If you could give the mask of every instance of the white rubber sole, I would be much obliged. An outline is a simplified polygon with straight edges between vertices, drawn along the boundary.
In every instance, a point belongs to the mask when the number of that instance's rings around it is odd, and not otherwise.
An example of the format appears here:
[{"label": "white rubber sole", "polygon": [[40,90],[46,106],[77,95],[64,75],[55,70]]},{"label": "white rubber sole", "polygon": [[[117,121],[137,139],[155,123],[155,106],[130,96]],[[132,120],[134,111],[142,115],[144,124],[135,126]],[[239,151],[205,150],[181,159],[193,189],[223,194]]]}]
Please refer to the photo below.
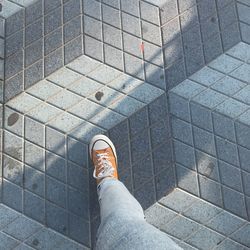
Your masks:
[{"label": "white rubber sole", "polygon": [[117,162],[117,156],[115,147],[113,143],[107,136],[103,135],[99,134],[101,135],[95,135],[91,140],[89,144],[89,154],[92,161],[92,149],[95,142],[99,140],[102,140],[108,143],[112,149],[115,155],[116,159]]}]

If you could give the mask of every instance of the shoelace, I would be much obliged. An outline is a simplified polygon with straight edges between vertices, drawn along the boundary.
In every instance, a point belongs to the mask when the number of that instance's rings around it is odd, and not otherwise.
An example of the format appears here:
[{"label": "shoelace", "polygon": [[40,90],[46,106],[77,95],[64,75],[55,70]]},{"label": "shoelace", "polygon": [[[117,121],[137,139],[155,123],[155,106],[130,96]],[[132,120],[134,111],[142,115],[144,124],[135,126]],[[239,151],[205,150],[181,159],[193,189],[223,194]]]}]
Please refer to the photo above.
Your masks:
[{"label": "shoelace", "polygon": [[[109,162],[109,157],[108,153],[99,153],[101,154],[97,154],[97,160],[98,162],[96,166],[95,164],[95,168],[93,173],[93,177],[97,179],[101,179],[105,177],[112,176],[114,172],[114,169],[110,161]],[[99,169],[100,167],[100,171],[98,175],[97,177],[96,175],[96,170]]]}]

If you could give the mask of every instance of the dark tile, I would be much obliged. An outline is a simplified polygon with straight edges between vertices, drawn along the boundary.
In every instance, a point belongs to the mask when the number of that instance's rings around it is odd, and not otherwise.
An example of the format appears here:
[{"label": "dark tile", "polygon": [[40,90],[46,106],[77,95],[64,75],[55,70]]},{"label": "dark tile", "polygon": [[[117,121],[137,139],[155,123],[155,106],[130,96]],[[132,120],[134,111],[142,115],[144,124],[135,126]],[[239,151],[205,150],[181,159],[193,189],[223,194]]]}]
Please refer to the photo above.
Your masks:
[{"label": "dark tile", "polygon": [[79,37],[71,41],[67,44],[65,45],[64,50],[65,56],[64,63],[67,64],[81,55],[82,55],[83,51],[83,45],[82,36],[79,36]]},{"label": "dark tile", "polygon": [[84,46],[85,54],[91,57],[100,61],[103,61],[103,46],[102,42],[99,41],[90,37],[85,35],[84,38]]},{"label": "dark tile", "polygon": [[201,46],[201,38],[200,27],[198,24],[183,34],[183,43],[184,51],[187,52],[191,50]]},{"label": "dark tile", "polygon": [[130,131],[131,137],[132,137],[141,131],[145,129],[149,126],[148,116],[148,112],[146,107],[129,117],[129,121]]},{"label": "dark tile", "polygon": [[61,7],[60,7],[51,12],[47,15],[44,18],[44,31],[45,35],[61,26],[62,24],[62,11]]},{"label": "dark tile", "polygon": [[23,59],[24,55],[23,54],[23,50],[19,50],[16,54],[14,54],[11,56],[5,59],[5,79],[7,79],[21,71],[23,68]]},{"label": "dark tile", "polygon": [[237,139],[239,144],[249,149],[250,149],[250,127],[244,125],[240,123],[235,123],[236,133]]},{"label": "dark tile", "polygon": [[[4,128],[22,137],[24,132],[23,129],[23,122],[24,118],[23,115],[10,108],[6,107],[5,106],[5,111],[4,109],[5,115]],[[2,113],[2,110],[1,111]]]},{"label": "dark tile", "polygon": [[132,194],[133,192],[133,183],[132,172],[131,168],[127,168],[127,170],[122,172],[119,172],[119,179],[126,187]]},{"label": "dark tile", "polygon": [[208,19],[201,22],[201,31],[203,42],[204,42],[212,36],[218,33],[219,33],[219,25],[218,18],[217,14],[212,15],[214,16],[208,18]]},{"label": "dark tile", "polygon": [[10,36],[6,38],[5,43],[5,57],[8,57],[13,54],[20,50],[24,45],[24,32],[25,31],[21,30]]},{"label": "dark tile", "polygon": [[178,15],[178,10],[177,1],[175,0],[171,0],[167,2],[165,2],[159,6],[160,8],[160,12],[161,24],[163,24],[167,22],[177,15]]},{"label": "dark tile", "polygon": [[63,66],[63,52],[61,48],[58,49],[51,53],[46,57],[45,58],[45,62],[44,60],[45,66],[45,76],[47,76]]},{"label": "dark tile", "polygon": [[48,0],[44,0],[44,11],[46,15],[47,13],[55,8],[60,6],[61,4],[61,0],[52,0],[54,1]]},{"label": "dark tile", "polygon": [[83,18],[85,19],[83,21],[84,27],[83,29],[85,34],[89,35],[94,38],[101,41],[102,39],[102,25],[101,21],[95,19],[85,15]]},{"label": "dark tile", "polygon": [[24,27],[24,22],[25,18],[24,9],[19,9],[16,13],[12,15],[5,20],[5,24],[6,36],[8,36],[18,31]]},{"label": "dark tile", "polygon": [[205,62],[207,63],[218,57],[219,55],[223,53],[223,50],[221,42],[221,38],[219,33],[216,34],[216,35],[211,38],[207,41],[204,42],[204,50]]},{"label": "dark tile", "polygon": [[118,164],[119,172],[124,172],[131,168],[130,155],[130,147],[129,143],[128,143],[123,146],[116,149],[118,161]]},{"label": "dark tile", "polygon": [[83,10],[84,14],[88,14],[90,16],[100,20],[101,18],[101,3],[96,1],[93,2],[92,0],[83,0]]},{"label": "dark tile", "polygon": [[26,46],[39,39],[43,36],[43,21],[44,20],[40,19],[39,20],[33,23],[26,27],[25,32],[25,44]]},{"label": "dark tile", "polygon": [[[160,20],[159,19],[159,9],[158,7],[151,4],[152,3],[141,2],[140,6],[141,12],[141,18],[154,24],[159,25]],[[171,10],[171,8],[168,9]]]},{"label": "dark tile", "polygon": [[232,2],[232,3],[223,8],[219,9],[218,13],[220,25],[220,28],[223,30],[231,24],[236,22],[238,21],[237,19],[236,6],[234,2]]},{"label": "dark tile", "polygon": [[142,63],[142,59],[140,59],[134,56],[130,55],[126,53],[124,55],[124,68],[125,72],[133,76],[143,80],[144,78],[144,71]]},{"label": "dark tile", "polygon": [[111,140],[117,148],[127,143],[128,141],[129,136],[129,132],[128,121],[126,120],[117,125],[111,129],[109,131],[109,136]]},{"label": "dark tile", "polygon": [[165,90],[166,89],[165,74],[164,69],[161,67],[156,66],[150,63],[146,63],[144,64],[145,74],[145,78],[148,83],[150,83],[155,86]]},{"label": "dark tile", "polygon": [[61,233],[66,235],[67,234],[69,230],[68,221],[68,213],[63,209],[58,207],[47,201],[46,202],[46,225],[51,228]]},{"label": "dark tile", "polygon": [[44,54],[47,55],[54,50],[62,46],[63,43],[62,38],[62,29],[61,27],[59,28],[45,36],[44,39]]},{"label": "dark tile", "polygon": [[216,5],[215,0],[199,0],[197,1],[198,7],[198,11],[201,18],[203,20],[214,14],[215,11],[216,13]]},{"label": "dark tile", "polygon": [[42,14],[43,10],[43,4],[42,0],[38,0],[40,1],[36,1],[35,3],[31,4],[25,8],[25,19],[26,25],[27,25],[33,22],[37,19],[41,17],[43,13]]},{"label": "dark tile", "polygon": [[26,47],[25,52],[25,65],[26,67],[32,64],[43,57],[43,39],[41,39],[33,43],[28,47]]},{"label": "dark tile", "polygon": [[120,8],[120,4],[119,0],[103,0],[103,4],[104,3],[111,6],[119,9]]},{"label": "dark tile", "polygon": [[[183,12],[183,13],[180,11],[181,12],[180,19],[181,28],[182,32],[186,32],[187,31],[192,27],[196,25],[199,21],[198,18],[198,14],[197,7],[198,6],[194,5],[186,11]],[[190,1],[186,1],[189,2],[194,1],[192,0]],[[180,9],[180,6],[179,7]]]},{"label": "dark tile", "polygon": [[71,21],[64,25],[64,42],[68,42],[68,41],[73,39],[77,37],[77,36],[81,34],[81,25],[82,21],[81,16],[80,16],[71,20]]},{"label": "dark tile", "polygon": [[5,91],[4,95],[5,101],[7,101],[11,99],[22,92],[24,88],[23,77],[23,72],[21,72],[19,73],[13,77],[5,81]]},{"label": "dark tile", "polygon": [[250,173],[248,173],[242,172],[243,183],[244,189],[244,193],[249,196],[250,196]]},{"label": "dark tile", "polygon": [[42,223],[45,223],[45,200],[40,198],[37,196],[27,191],[25,191],[24,194],[24,214],[31,218],[36,220]]},{"label": "dark tile", "polygon": [[1,232],[0,235],[1,244],[6,248],[9,249],[14,249],[19,243],[20,242],[16,240]]},{"label": "dark tile", "polygon": [[71,0],[64,4],[63,13],[63,17],[64,23],[77,16],[81,13],[81,11],[80,0]]},{"label": "dark tile", "polygon": [[240,146],[238,146],[239,154],[239,158],[241,166],[241,168],[249,172],[250,172],[250,164],[249,166],[250,158],[250,150],[247,149]]}]

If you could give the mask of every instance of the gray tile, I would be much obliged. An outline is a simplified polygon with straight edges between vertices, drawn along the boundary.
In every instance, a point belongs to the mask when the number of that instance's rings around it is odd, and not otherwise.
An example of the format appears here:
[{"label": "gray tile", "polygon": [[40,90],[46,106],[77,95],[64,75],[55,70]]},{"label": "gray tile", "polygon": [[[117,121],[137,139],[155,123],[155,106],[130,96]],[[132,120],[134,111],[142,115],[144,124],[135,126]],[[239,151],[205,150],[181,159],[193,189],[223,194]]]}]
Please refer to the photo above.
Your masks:
[{"label": "gray tile", "polygon": [[101,21],[95,19],[87,16],[85,14],[84,19],[84,32],[89,35],[96,39],[100,40],[101,42],[102,38],[102,25]]},{"label": "gray tile", "polygon": [[199,230],[190,237],[186,242],[187,242],[196,247],[200,249],[206,249],[209,247],[214,247],[218,245],[224,238],[223,236],[213,231],[206,228],[207,227],[201,227],[203,228]]},{"label": "gray tile", "polygon": [[240,101],[241,101],[249,105],[250,105],[250,86],[248,85],[234,95],[234,97]]},{"label": "gray tile", "polygon": [[23,195],[22,188],[21,188],[14,184],[5,180],[3,180],[2,201],[4,204],[16,210],[17,211],[22,212],[23,208]]},{"label": "gray tile", "polygon": [[241,166],[241,168],[249,172],[250,172],[250,167],[248,163],[249,163],[250,157],[250,150],[247,149],[240,146],[238,146],[239,154],[239,158]]},{"label": "gray tile", "polygon": [[23,70],[23,61],[24,55],[23,50],[19,50],[16,54],[14,54],[11,56],[5,59],[5,79],[7,79],[16,74],[22,70]]},{"label": "gray tile", "polygon": [[[139,132],[147,128],[149,123],[148,118],[148,113],[146,108],[144,108],[142,109],[131,116],[129,117],[129,121],[130,133],[132,137]],[[118,134],[121,132],[117,133]]]},{"label": "gray tile", "polygon": [[247,111],[243,113],[243,114],[239,116],[238,121],[242,122],[244,124],[249,125],[250,123],[249,118],[249,114],[250,110],[247,110]]},{"label": "gray tile", "polygon": [[[128,121],[126,120],[109,130],[109,137],[113,143],[114,143],[116,147],[118,147],[122,146],[128,142],[129,138],[129,130]],[[131,125],[130,126],[131,128]]]},{"label": "gray tile", "polygon": [[[179,2],[180,15],[181,30],[184,32],[188,31],[191,27],[195,26],[198,22],[198,14],[197,7],[196,5],[192,6],[188,9],[182,13],[181,8],[181,6]],[[194,0],[190,0],[192,1],[186,1],[189,3]]]},{"label": "gray tile", "polygon": [[131,144],[127,143],[121,147],[118,147],[117,150],[117,156],[119,163],[119,168],[121,173],[130,171],[131,169],[130,151],[130,145]]},{"label": "gray tile", "polygon": [[142,2],[140,6],[141,14],[141,18],[152,23],[159,25],[160,20],[159,19],[159,8],[148,3],[144,2]]},{"label": "gray tile", "polygon": [[[248,14],[250,9],[247,5],[246,7],[247,3],[246,1],[246,5],[240,4],[242,3],[237,3],[237,8],[239,16],[239,20],[246,23],[250,24],[250,20]],[[244,4],[244,1],[243,2]]]},{"label": "gray tile", "polygon": [[242,172],[243,183],[244,189],[244,193],[249,196],[250,196],[250,174],[248,173],[246,173]]},{"label": "gray tile", "polygon": [[164,70],[163,68],[159,67],[149,63],[146,63],[145,66],[145,78],[147,82],[153,84],[153,85],[162,89],[166,89],[165,75]]},{"label": "gray tile", "polygon": [[62,33],[62,27],[59,28],[50,33],[44,37],[44,53],[45,57],[47,55],[54,50],[62,46],[63,42]]},{"label": "gray tile", "polygon": [[246,63],[242,65],[232,72],[231,73],[230,75],[243,81],[249,83],[250,68],[249,64],[246,64]]},{"label": "gray tile", "polygon": [[38,18],[42,16],[42,1],[40,1],[42,0],[38,1],[34,3],[32,3],[26,7],[25,19],[26,25],[33,22]]},{"label": "gray tile", "polygon": [[195,156],[194,152],[194,148],[187,145],[183,143],[176,140],[174,140],[173,145],[174,143],[174,147],[175,161],[180,164],[186,167],[194,170],[196,169]]},{"label": "gray tile", "polygon": [[223,186],[222,189],[224,201],[225,210],[226,209],[235,214],[241,217],[246,218],[247,218],[246,208],[243,194]]},{"label": "gray tile", "polygon": [[140,38],[134,36],[124,32],[123,35],[123,41],[124,51],[129,53],[140,58],[142,58],[142,54],[141,45],[142,43]]},{"label": "gray tile", "polygon": [[37,61],[37,60],[42,59],[43,53],[43,40],[41,39],[33,43],[28,47],[25,50],[25,65],[26,67],[32,64]]},{"label": "gray tile", "polygon": [[247,62],[250,58],[249,50],[248,49],[250,45],[247,44],[243,42],[239,42],[238,44],[233,47],[229,50],[228,50],[227,54],[231,55],[232,56],[245,62]]},{"label": "gray tile", "polygon": [[109,5],[102,5],[102,20],[106,23],[116,27],[119,28],[121,27],[120,13],[119,10],[116,9],[108,6]]},{"label": "gray tile", "polygon": [[189,123],[183,121],[176,118],[172,117],[171,121],[172,127],[172,132],[173,138],[177,139],[192,146],[193,146],[193,142],[191,126]]},{"label": "gray tile", "polygon": [[16,219],[20,216],[20,214],[12,209],[8,208],[9,207],[2,205],[4,204],[1,204],[0,209],[1,213],[0,213],[1,218],[0,223],[1,230],[7,225]]},{"label": "gray tile", "polygon": [[[218,10],[218,15],[220,22],[220,27],[222,30],[229,26],[229,25],[238,21],[236,10],[236,6],[235,3],[232,2],[232,3],[226,6],[225,7]],[[241,16],[239,11],[239,17]]]},{"label": "gray tile", "polygon": [[120,5],[119,0],[103,0],[104,3],[111,6],[119,9],[120,7]]},{"label": "gray tile", "polygon": [[45,14],[57,7],[60,6],[61,2],[60,0],[55,0],[52,2],[49,0],[45,0],[44,3],[44,8]]},{"label": "gray tile", "polygon": [[195,222],[184,217],[180,215],[179,215],[175,217],[175,218],[165,225],[162,226],[162,230],[170,235],[182,240],[186,238],[191,234],[200,228],[200,225]]},{"label": "gray tile", "polygon": [[155,64],[159,66],[163,66],[163,62],[162,51],[161,47],[157,46],[147,42],[143,42],[144,46],[144,59],[149,62]]},{"label": "gray tile", "polygon": [[132,14],[136,16],[139,16],[139,3],[138,1],[130,0],[126,0],[126,2],[121,2],[121,10],[123,10],[125,12]]},{"label": "gray tile", "polygon": [[27,141],[25,141],[25,146],[24,144],[25,152],[24,150],[25,156],[25,163],[41,171],[44,171],[45,169],[44,159],[45,155],[44,149],[39,147],[34,144],[30,143]]},{"label": "gray tile", "polygon": [[44,18],[44,33],[47,34],[56,29],[62,25],[62,11],[61,7],[60,7],[51,12],[47,15]]},{"label": "gray tile", "polygon": [[1,232],[0,231],[0,236],[1,244],[6,248],[12,249],[17,246],[19,242],[16,240]]},{"label": "gray tile", "polygon": [[205,20],[201,22],[201,32],[203,40],[204,41],[206,41],[210,37],[218,33],[219,33],[219,25],[217,13],[214,13],[213,16],[212,16]]},{"label": "gray tile", "polygon": [[19,31],[13,35],[6,38],[5,43],[4,45],[4,40],[1,39],[1,50],[5,48],[5,54],[4,51],[1,51],[1,57],[4,58],[4,54],[7,57],[15,53],[23,47],[24,47],[24,33],[23,30]]},{"label": "gray tile", "polygon": [[136,17],[128,14],[124,12],[123,11],[121,15],[122,17],[122,28],[123,30],[136,36],[139,37],[141,36],[140,25],[140,23],[139,18]]},{"label": "gray tile", "polygon": [[94,2],[90,0],[83,0],[83,10],[84,14],[88,14],[90,16],[100,20],[101,18],[101,3],[99,2]]},{"label": "gray tile", "polygon": [[121,32],[120,30],[109,25],[104,24],[103,27],[104,38],[104,42],[117,48],[121,49],[122,45],[122,41]]},{"label": "gray tile", "polygon": [[46,57],[45,58],[45,62],[44,60],[45,66],[45,76],[47,76],[63,66],[63,52],[61,48],[58,49],[51,53]]},{"label": "gray tile", "polygon": [[[162,27],[162,35],[163,45],[166,45],[166,47],[170,46],[170,44],[172,45],[171,41],[175,40],[175,42],[178,36],[179,38],[180,30],[180,24],[178,16],[177,18],[175,18],[166,24]],[[150,40],[149,42],[151,42]],[[172,47],[174,47],[173,45]]]},{"label": "gray tile", "polygon": [[5,155],[3,155],[3,177],[9,181],[17,185],[22,187],[23,185],[23,176],[24,174],[23,165],[22,163],[11,158]]},{"label": "gray tile", "polygon": [[179,11],[182,13],[183,12],[191,7],[196,4],[196,1],[194,0],[187,0],[189,1],[183,0],[178,0],[179,7]]},{"label": "gray tile", "polygon": [[27,191],[24,191],[24,214],[33,219],[42,223],[45,223],[45,200],[44,200],[33,194]]},{"label": "gray tile", "polygon": [[182,166],[178,164],[176,164],[177,182],[177,186],[182,189],[191,193],[191,194],[198,195],[199,190],[198,189],[198,178],[196,172],[193,171]]},{"label": "gray tile", "polygon": [[183,34],[183,43],[184,51],[186,52],[190,51],[190,50],[201,46],[201,37],[200,28],[198,24]]},{"label": "gray tile", "polygon": [[104,46],[104,60],[106,64],[118,69],[122,71],[123,71],[124,67],[123,59],[123,55],[122,51],[106,44]]},{"label": "gray tile", "polygon": [[45,131],[44,126],[40,123],[39,123],[34,120],[27,117],[25,117],[25,138],[34,143],[38,145],[43,147],[45,142]]},{"label": "gray tile", "polygon": [[222,241],[223,242],[219,244],[217,248],[216,246],[216,250],[220,250],[225,249],[232,250],[230,249],[235,250],[233,249],[237,250],[235,249],[240,250],[245,250],[246,248],[244,246],[237,243],[236,242],[229,239],[224,239],[226,240]]},{"label": "gray tile", "polygon": [[207,41],[205,41],[204,46],[204,51],[205,61],[206,63],[210,62],[217,57],[223,53],[223,51],[220,34],[217,34],[211,38]]},{"label": "gray tile", "polygon": [[78,16],[81,12],[81,9],[80,0],[71,0],[64,4],[63,11],[63,19],[64,23],[68,21],[74,17]]},{"label": "gray tile", "polygon": [[40,19],[39,20],[26,27],[25,32],[25,44],[26,46],[39,39],[43,36],[43,21],[44,20]]},{"label": "gray tile", "polygon": [[237,148],[236,144],[230,142],[225,139],[219,138],[221,137],[216,137],[217,154],[218,158],[229,163],[234,165],[239,166],[239,161]]},{"label": "gray tile", "polygon": [[130,55],[126,53],[124,55],[124,70],[126,73],[136,77],[143,80],[144,78],[144,71],[142,63],[142,59],[140,59],[134,56]]},{"label": "gray tile", "polygon": [[250,247],[250,240],[248,236],[250,231],[250,225],[248,222],[246,225],[232,235],[230,238],[245,245],[245,246]]},{"label": "gray tile", "polygon": [[199,15],[200,15],[202,20],[206,19],[207,18],[213,14],[216,10],[216,4],[214,0],[210,1],[208,0],[204,0],[206,1],[199,1],[198,7]]},{"label": "gray tile", "polygon": [[25,70],[25,74],[24,79],[25,83],[25,89],[33,85],[37,82],[41,80],[42,80],[44,71],[43,61],[41,60],[31,66]]},{"label": "gray tile", "polygon": [[161,23],[163,24],[167,22],[177,15],[178,14],[178,10],[177,1],[175,0],[171,0],[166,3],[161,1],[159,3],[160,11]]},{"label": "gray tile", "polygon": [[235,124],[236,129],[236,133],[237,139],[239,144],[250,149],[250,136],[249,138],[250,129],[249,127],[237,122]]},{"label": "gray tile", "polygon": [[142,21],[142,36],[145,40],[157,45],[161,46],[161,39],[159,27],[157,26],[144,21]]},{"label": "gray tile", "polygon": [[85,54],[98,60],[101,61],[103,60],[103,46],[102,42],[99,41],[90,37],[85,35],[84,40],[84,42]]},{"label": "gray tile", "polygon": [[32,248],[27,245],[23,243],[19,245],[14,249],[19,250],[31,250],[34,248]]}]

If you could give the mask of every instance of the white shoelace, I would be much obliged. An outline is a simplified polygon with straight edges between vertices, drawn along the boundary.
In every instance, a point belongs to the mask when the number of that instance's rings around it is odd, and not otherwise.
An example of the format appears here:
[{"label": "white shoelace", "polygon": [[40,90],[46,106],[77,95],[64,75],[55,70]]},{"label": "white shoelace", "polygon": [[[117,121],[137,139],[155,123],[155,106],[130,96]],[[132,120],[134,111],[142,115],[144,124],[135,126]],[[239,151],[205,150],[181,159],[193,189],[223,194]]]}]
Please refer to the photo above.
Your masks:
[{"label": "white shoelace", "polygon": [[[93,177],[97,179],[103,179],[101,178],[112,176],[114,172],[114,169],[111,162],[109,161],[109,157],[108,153],[100,153],[102,154],[97,154],[97,160],[98,162],[96,166],[95,164],[95,168],[93,173]],[[97,177],[96,175],[96,169],[99,168],[100,168],[101,171],[99,173]]]}]

